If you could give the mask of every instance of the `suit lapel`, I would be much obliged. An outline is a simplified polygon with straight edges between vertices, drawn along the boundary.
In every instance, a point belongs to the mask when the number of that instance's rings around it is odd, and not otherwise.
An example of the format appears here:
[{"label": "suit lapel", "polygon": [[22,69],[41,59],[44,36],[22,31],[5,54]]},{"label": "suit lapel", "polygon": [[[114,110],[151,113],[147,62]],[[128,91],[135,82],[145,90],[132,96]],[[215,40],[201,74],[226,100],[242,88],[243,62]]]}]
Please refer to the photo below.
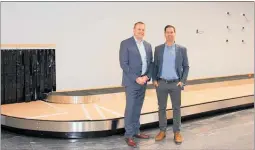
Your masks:
[{"label": "suit lapel", "polygon": [[[164,56],[163,58],[164,52],[165,44],[162,44],[160,48],[160,60],[159,58],[160,62],[161,66],[164,66],[163,65],[163,60]],[[162,68],[163,67],[161,67],[161,68]]]},{"label": "suit lapel", "polygon": [[176,43],[175,46],[175,54],[176,52],[175,64],[176,72],[178,67],[179,66],[180,56],[180,48]]},{"label": "suit lapel", "polygon": [[140,56],[141,57],[140,53],[135,40],[133,36],[132,38],[131,36],[132,42],[137,52]]},{"label": "suit lapel", "polygon": [[[149,58],[149,48],[146,42],[144,40],[143,43],[145,49],[147,61],[148,64]],[[135,40],[133,36],[132,39],[132,40],[135,47],[137,51],[140,56],[141,59],[141,55],[140,52],[138,48]]]},{"label": "suit lapel", "polygon": [[147,62],[148,64],[149,58],[149,45],[147,45],[147,43],[145,41],[143,42],[146,53]]}]

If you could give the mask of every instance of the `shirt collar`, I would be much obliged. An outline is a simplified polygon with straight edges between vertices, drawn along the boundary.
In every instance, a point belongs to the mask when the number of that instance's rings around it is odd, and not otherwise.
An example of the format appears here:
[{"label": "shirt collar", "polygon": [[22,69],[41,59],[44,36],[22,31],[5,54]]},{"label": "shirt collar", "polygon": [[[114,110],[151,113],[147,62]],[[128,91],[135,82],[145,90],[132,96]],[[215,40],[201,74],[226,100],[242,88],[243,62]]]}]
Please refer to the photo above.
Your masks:
[{"label": "shirt collar", "polygon": [[143,43],[144,40],[143,39],[140,41],[139,41],[134,37],[136,36],[133,36],[137,44],[139,44]]},{"label": "shirt collar", "polygon": [[174,48],[175,47],[175,43],[174,43],[170,46],[168,46],[165,42],[165,46],[168,50],[170,48]]}]

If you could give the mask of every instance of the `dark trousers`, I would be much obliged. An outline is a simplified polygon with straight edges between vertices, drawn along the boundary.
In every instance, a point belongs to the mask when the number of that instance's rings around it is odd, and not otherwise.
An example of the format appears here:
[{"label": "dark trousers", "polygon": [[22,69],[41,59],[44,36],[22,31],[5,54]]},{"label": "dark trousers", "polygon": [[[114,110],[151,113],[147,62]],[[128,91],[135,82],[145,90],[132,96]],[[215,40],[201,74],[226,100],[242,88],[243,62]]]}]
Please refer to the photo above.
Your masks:
[{"label": "dark trousers", "polygon": [[125,124],[125,137],[128,138],[132,138],[135,134],[139,134],[140,132],[140,118],[141,110],[143,105],[145,94],[146,89],[146,85],[142,86],[137,86],[137,85],[135,86],[129,86],[125,87],[126,101],[125,116],[124,120]]},{"label": "dark trousers", "polygon": [[166,111],[166,110],[168,95],[170,95],[171,103],[172,103],[173,117],[173,132],[180,131],[181,123],[181,113],[180,109],[181,103],[181,87],[176,85],[179,82],[174,82],[166,83],[165,81],[161,80],[158,81],[159,86],[156,89],[158,101],[158,106],[159,123],[159,127],[161,131],[166,131],[167,124]]}]

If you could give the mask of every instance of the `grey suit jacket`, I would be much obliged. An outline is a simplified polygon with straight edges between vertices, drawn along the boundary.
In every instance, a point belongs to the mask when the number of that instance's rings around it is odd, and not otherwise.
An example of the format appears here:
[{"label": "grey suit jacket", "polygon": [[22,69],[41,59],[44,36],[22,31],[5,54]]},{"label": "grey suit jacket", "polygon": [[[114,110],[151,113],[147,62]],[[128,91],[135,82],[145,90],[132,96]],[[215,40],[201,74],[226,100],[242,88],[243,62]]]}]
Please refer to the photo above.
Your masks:
[{"label": "grey suit jacket", "polygon": [[[122,80],[122,86],[126,86],[135,85],[133,86],[139,85],[136,83],[136,79],[141,76],[142,70],[142,62],[140,53],[135,41],[134,37],[132,37],[122,41],[120,45],[119,57],[120,67],[121,67],[123,71]],[[150,44],[148,42],[144,41],[144,46],[146,51],[147,61],[147,69],[145,74],[143,75],[147,75],[151,80],[153,63],[152,48]]]},{"label": "grey suit jacket", "polygon": [[[189,69],[189,64],[188,60],[187,51],[186,47],[184,47],[180,45],[176,44],[176,53],[175,66],[176,72],[179,78],[179,82],[180,81],[184,84],[186,83],[188,75]],[[158,80],[159,80],[160,76],[162,71],[163,57],[164,52],[165,44],[161,44],[155,48],[154,55],[153,76],[152,74],[152,77],[153,81]]]}]

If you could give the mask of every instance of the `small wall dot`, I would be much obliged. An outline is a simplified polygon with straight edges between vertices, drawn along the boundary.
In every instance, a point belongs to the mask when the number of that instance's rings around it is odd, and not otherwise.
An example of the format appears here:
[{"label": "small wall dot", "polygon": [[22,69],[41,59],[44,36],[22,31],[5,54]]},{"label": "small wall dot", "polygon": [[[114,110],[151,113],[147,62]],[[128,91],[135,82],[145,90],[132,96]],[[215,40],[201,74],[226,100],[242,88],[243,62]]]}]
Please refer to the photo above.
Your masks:
[{"label": "small wall dot", "polygon": [[249,21],[247,17],[246,18],[246,14],[243,13],[241,14],[244,18],[245,16],[246,21]]}]

